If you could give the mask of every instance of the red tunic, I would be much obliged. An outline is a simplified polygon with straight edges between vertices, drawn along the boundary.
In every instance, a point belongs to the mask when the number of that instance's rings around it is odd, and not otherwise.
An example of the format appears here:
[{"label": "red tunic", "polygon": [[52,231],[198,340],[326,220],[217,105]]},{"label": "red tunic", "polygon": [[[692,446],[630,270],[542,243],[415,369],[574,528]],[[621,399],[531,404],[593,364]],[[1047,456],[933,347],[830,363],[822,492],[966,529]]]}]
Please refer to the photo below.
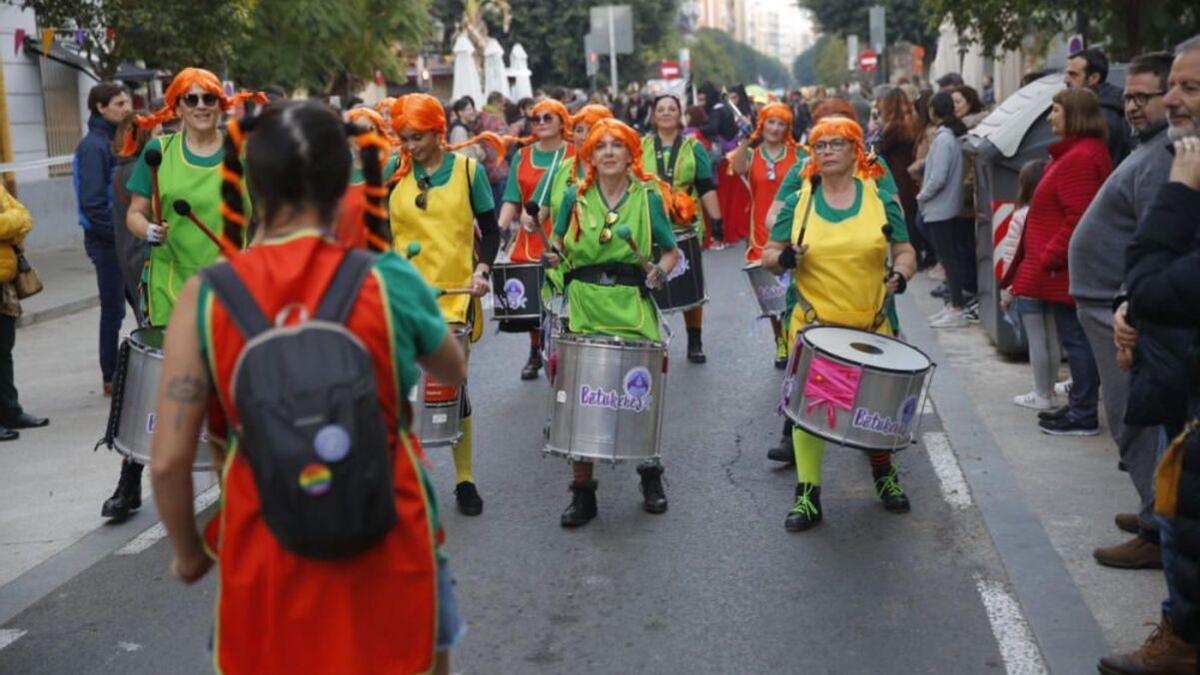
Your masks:
[{"label": "red tunic", "polygon": [[756,262],[761,260],[763,248],[770,238],[771,224],[767,222],[767,214],[785,176],[798,160],[798,156],[794,148],[786,146],[781,158],[775,164],[773,181],[761,148],[753,152],[748,178],[751,198],[751,228],[747,239],[746,262]]},{"label": "red tunic", "polygon": [[724,237],[723,242],[729,244],[735,243],[748,235],[750,227],[750,193],[744,182],[730,172],[729,159],[722,158],[715,173],[717,177],[717,195],[723,222]]},{"label": "red tunic", "polygon": [[[252,470],[232,439],[222,481],[222,506],[210,530],[216,545],[220,577],[214,645],[214,664],[221,673],[420,673],[431,670],[436,630],[436,594],[435,509],[424,478],[420,445],[405,431],[394,437],[394,475],[397,524],[381,543],[359,555],[334,562],[300,557],[282,548],[263,522]],[[313,313],[345,250],[310,232],[251,248],[232,262],[266,316],[273,317],[287,303],[300,303]],[[374,361],[379,402],[389,428],[397,429],[402,400],[392,346],[393,320],[383,283],[392,283],[377,267],[365,282],[346,325],[365,343]],[[217,396],[210,407],[210,430],[219,439],[239,420],[232,398],[232,370],[245,341],[211,291],[201,294],[201,333]]]},{"label": "red tunic", "polygon": [[[518,152],[518,171],[517,175],[521,198],[520,210],[524,214],[524,204],[534,199],[537,186],[548,169],[536,167],[532,160],[532,146],[525,146]],[[535,232],[526,232],[523,228],[519,228],[510,255],[512,262],[535,262],[540,260],[543,250],[542,238]],[[548,239],[552,236],[552,225],[550,217],[540,224]],[[565,150],[559,162],[574,155],[574,144],[564,144]]]}]

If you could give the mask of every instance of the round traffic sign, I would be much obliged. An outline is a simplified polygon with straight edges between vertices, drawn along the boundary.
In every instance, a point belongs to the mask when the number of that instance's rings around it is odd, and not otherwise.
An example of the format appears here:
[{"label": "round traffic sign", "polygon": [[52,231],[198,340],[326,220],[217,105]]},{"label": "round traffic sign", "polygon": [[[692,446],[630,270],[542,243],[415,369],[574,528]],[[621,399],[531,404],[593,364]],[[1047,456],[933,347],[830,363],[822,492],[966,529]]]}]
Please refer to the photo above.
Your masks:
[{"label": "round traffic sign", "polygon": [[873,51],[868,49],[861,53],[859,59],[859,66],[862,71],[868,72],[872,72],[876,70],[878,63],[878,55]]}]

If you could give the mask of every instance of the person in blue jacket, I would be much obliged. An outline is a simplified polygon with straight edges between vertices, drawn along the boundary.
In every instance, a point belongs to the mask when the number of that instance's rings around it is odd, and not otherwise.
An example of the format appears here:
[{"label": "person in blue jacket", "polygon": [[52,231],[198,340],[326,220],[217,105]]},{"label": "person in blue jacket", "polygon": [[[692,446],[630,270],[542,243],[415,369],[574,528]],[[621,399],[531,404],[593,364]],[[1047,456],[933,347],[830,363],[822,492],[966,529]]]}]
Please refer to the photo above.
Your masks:
[{"label": "person in blue jacket", "polygon": [[78,207],[79,222],[84,231],[86,252],[95,267],[101,306],[99,333],[99,358],[105,396],[111,395],[111,385],[117,364],[119,332],[124,318],[124,288],[115,244],[112,186],[117,160],[112,149],[114,136],[118,125],[132,114],[131,98],[127,89],[121,84],[106,82],[93,86],[88,95],[89,116],[87,133],[76,148],[74,156],[74,184]]}]

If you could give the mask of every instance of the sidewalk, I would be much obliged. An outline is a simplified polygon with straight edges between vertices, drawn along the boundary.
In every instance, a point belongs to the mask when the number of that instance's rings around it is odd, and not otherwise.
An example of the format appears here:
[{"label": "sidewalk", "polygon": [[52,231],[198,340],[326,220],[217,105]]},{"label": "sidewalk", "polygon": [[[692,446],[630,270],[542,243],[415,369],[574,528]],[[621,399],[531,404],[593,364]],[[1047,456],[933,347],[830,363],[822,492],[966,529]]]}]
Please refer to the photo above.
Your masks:
[{"label": "sidewalk", "polygon": [[75,247],[27,251],[27,259],[37,272],[45,287],[42,292],[22,302],[24,314],[18,321],[18,327],[50,320],[98,306],[99,299],[94,269],[84,250],[81,240]]}]

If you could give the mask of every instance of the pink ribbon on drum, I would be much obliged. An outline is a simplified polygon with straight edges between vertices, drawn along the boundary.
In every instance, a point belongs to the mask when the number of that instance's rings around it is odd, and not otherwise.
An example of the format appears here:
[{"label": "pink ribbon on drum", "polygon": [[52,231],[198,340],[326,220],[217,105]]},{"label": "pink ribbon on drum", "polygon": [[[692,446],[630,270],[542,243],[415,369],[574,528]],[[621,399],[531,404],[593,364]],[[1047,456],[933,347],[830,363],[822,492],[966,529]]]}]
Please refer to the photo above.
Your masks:
[{"label": "pink ribbon on drum", "polygon": [[836,424],[836,409],[849,411],[853,408],[862,374],[861,368],[839,364],[815,355],[811,361],[808,375],[803,394],[806,400],[806,413],[810,414],[820,406],[825,405],[828,426],[833,429]]}]

